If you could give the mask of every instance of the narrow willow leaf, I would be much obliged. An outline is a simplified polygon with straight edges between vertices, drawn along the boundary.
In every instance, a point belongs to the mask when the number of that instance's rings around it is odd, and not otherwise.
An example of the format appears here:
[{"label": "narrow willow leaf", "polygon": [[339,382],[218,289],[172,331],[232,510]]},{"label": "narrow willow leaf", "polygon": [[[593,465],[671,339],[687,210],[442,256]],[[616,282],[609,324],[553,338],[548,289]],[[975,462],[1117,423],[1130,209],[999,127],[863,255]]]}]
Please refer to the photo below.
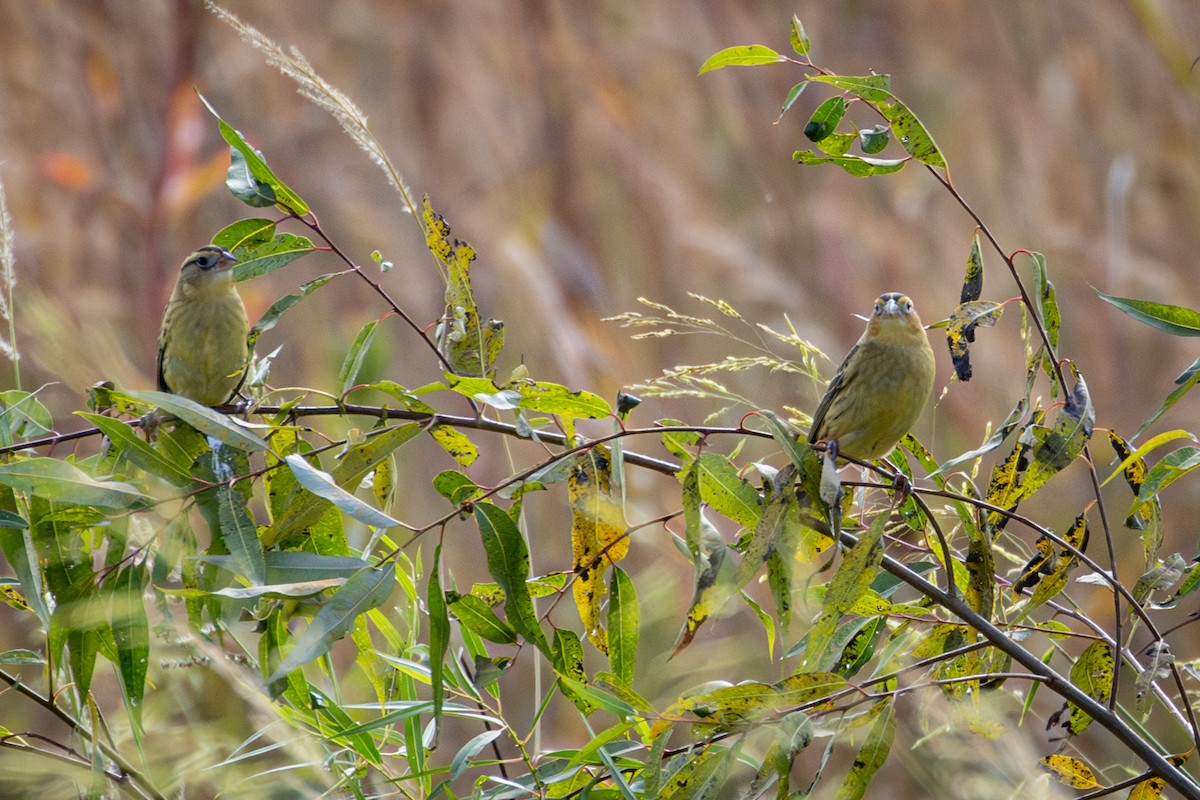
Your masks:
[{"label": "narrow willow leaf", "polygon": [[359,615],[382,605],[387,599],[395,583],[395,562],[390,562],[382,568],[365,567],[353,575],[320,610],[298,639],[292,649],[266,680],[266,684],[272,684],[304,664],[327,653],[334,643],[348,632]]},{"label": "narrow willow leaf", "polygon": [[1195,386],[1200,380],[1200,358],[1197,358],[1176,380],[1177,388],[1169,393],[1158,410],[1141,425],[1135,434],[1135,438],[1140,435]]},{"label": "narrow willow leaf", "polygon": [[795,151],[793,155],[793,160],[799,163],[808,165],[825,164],[836,164],[853,177],[867,177],[897,172],[907,163],[907,159],[887,160],[852,155],[834,156],[822,156],[810,151]]},{"label": "narrow willow leaf", "polygon": [[830,646],[843,615],[849,612],[857,601],[869,588],[879,571],[883,552],[883,531],[888,515],[878,515],[866,530],[861,533],[858,541],[847,553],[827,589],[821,615],[807,635],[807,644],[801,667],[801,671],[826,671],[837,662],[840,654]]},{"label": "narrow willow leaf", "polygon": [[480,532],[490,574],[504,591],[506,616],[510,624],[526,639],[544,653],[549,653],[549,644],[540,625],[526,581],[529,576],[529,557],[528,548],[520,531],[512,519],[504,510],[489,502],[478,502],[471,507]]},{"label": "narrow willow leaf", "polygon": [[0,484],[58,503],[114,509],[129,509],[141,506],[151,500],[133,485],[125,482],[98,480],[72,464],[55,458],[36,457],[0,464]]},{"label": "narrow willow leaf", "polygon": [[[1105,641],[1096,641],[1083,652],[1072,666],[1069,677],[1072,684],[1099,703],[1107,703],[1112,688],[1114,673],[1114,659],[1112,647]],[[1073,703],[1068,703],[1070,714],[1066,727],[1070,735],[1080,735],[1090,724],[1093,718]]]},{"label": "narrow willow leaf", "polygon": [[693,468],[696,472],[701,499],[716,512],[744,527],[753,529],[763,516],[763,502],[757,489],[738,474],[738,469],[728,457],[712,452],[701,453]]},{"label": "narrow willow leaf", "polygon": [[426,246],[444,268],[446,276],[445,305],[448,312],[439,327],[436,338],[452,372],[458,375],[485,377],[492,375],[494,362],[503,345],[503,323],[495,320],[483,321],[474,299],[469,276],[470,265],[476,257],[476,251],[468,243],[451,238],[449,225],[443,216],[433,209],[426,194],[423,201],[422,219],[424,228],[427,232]]},{"label": "narrow willow leaf", "polygon": [[155,406],[179,418],[203,434],[211,437],[226,445],[248,452],[264,452],[269,448],[263,440],[235,422],[225,415],[182,396],[154,391],[128,392],[132,397]]},{"label": "narrow willow leaf", "polygon": [[891,700],[883,700],[870,711],[875,717],[863,746],[854,760],[836,796],[837,800],[859,800],[864,797],[874,776],[887,759],[894,738],[896,725],[894,708]]},{"label": "narrow willow leaf", "polygon": [[981,299],[984,277],[984,267],[980,243],[980,230],[976,228],[972,240],[972,244],[967,260],[962,289],[960,293],[960,305]]},{"label": "narrow willow leaf", "polygon": [[781,62],[787,59],[768,47],[760,45],[750,45],[748,46],[736,46],[723,49],[708,58],[699,69],[699,74],[731,66],[750,66]]},{"label": "narrow willow leaf", "polygon": [[809,85],[809,81],[804,81],[794,85],[789,91],[785,98],[780,110],[779,119],[792,107],[802,94],[805,88]]},{"label": "narrow willow leaf", "polygon": [[[250,145],[241,134],[226,123],[204,97],[198,93],[200,100],[217,120],[222,137],[231,147],[230,188],[238,198],[251,205],[262,207],[276,204],[282,211],[302,216],[310,212],[307,204],[294,192],[274,175],[259,152]],[[270,202],[260,202],[269,198]]]},{"label": "narrow willow leaf", "polygon": [[450,591],[447,598],[449,611],[466,627],[484,639],[499,644],[514,644],[519,640],[515,629],[496,615],[485,601],[472,594],[461,595]]},{"label": "narrow willow leaf", "polygon": [[1082,762],[1077,759],[1056,753],[1042,758],[1040,762],[1059,782],[1077,789],[1096,789],[1102,786],[1097,782],[1094,772]]},{"label": "narrow willow leaf", "polygon": [[1168,334],[1176,336],[1200,336],[1200,312],[1185,307],[1143,300],[1113,296],[1096,291],[1100,298],[1137,320]]},{"label": "narrow willow leaf", "polygon": [[790,36],[791,44],[795,52],[802,56],[808,56],[810,51],[811,43],[806,33],[802,23],[797,15],[793,15],[792,19]]},{"label": "narrow willow leaf", "polygon": [[683,760],[679,768],[663,780],[663,784],[657,796],[657,800],[700,800],[715,797],[729,769],[733,751],[716,744],[709,744],[698,751],[694,751]]},{"label": "narrow willow leaf", "polygon": [[345,356],[338,373],[337,379],[341,389],[343,395],[357,384],[360,371],[372,344],[378,325],[379,320],[372,320],[360,329]]},{"label": "narrow willow leaf", "polygon": [[576,575],[572,592],[588,639],[602,652],[607,652],[607,634],[600,624],[600,606],[605,593],[604,572],[608,564],[615,564],[624,558],[629,548],[623,509],[617,498],[613,498],[611,454],[606,446],[598,445],[576,454],[568,482],[568,496],[572,517],[572,533],[573,569]]},{"label": "narrow willow leaf", "polygon": [[441,588],[440,581],[441,557],[442,546],[440,543],[435,549],[433,561],[430,567],[426,596],[426,605],[429,621],[429,652],[430,680],[433,704],[432,717],[434,727],[432,744],[429,749],[435,749],[440,731],[446,688],[445,681],[444,662],[449,648],[450,626],[446,600]]},{"label": "narrow willow leaf", "polygon": [[222,540],[236,563],[240,565],[241,573],[252,585],[258,586],[266,583],[266,568],[262,545],[254,520],[247,506],[246,498],[232,485],[225,483],[216,486],[214,490]]},{"label": "narrow willow leaf", "polygon": [[146,609],[142,596],[148,580],[145,568],[139,564],[119,570],[113,580],[110,611],[110,624],[115,645],[123,694],[130,717],[140,729],[142,719],[142,711],[150,649],[150,632]]},{"label": "narrow willow leaf", "polygon": [[262,315],[252,327],[248,338],[252,346],[262,333],[274,328],[284,313],[314,291],[338,276],[336,272],[317,277],[301,285],[300,293],[285,295],[274,302]]},{"label": "narrow willow leaf", "polygon": [[399,526],[403,524],[371,506],[338,485],[333,476],[311,466],[305,458],[298,454],[291,454],[284,459],[300,485],[317,496],[329,501],[346,514],[364,524],[376,528],[389,528]]},{"label": "narrow willow leaf", "polygon": [[150,444],[138,434],[132,426],[120,420],[99,414],[77,411],[74,413],[95,425],[110,440],[112,449],[141,469],[179,486],[190,484],[193,480],[189,471],[190,463],[183,465],[165,455]]},{"label": "narrow willow leaf", "polygon": [[289,233],[282,233],[275,236],[271,241],[252,248],[245,248],[234,252],[239,262],[232,270],[234,280],[239,282],[262,276],[282,268],[315,250],[314,246],[309,238]]},{"label": "narrow willow leaf", "polygon": [[[418,435],[424,429],[417,423],[406,423],[369,436],[366,441],[347,450],[340,458],[330,473],[335,484],[343,489],[356,488],[369,471],[398,448]],[[289,537],[319,524],[331,506],[330,501],[307,490],[297,484],[290,488],[286,497],[278,500],[282,511],[275,518],[272,527],[263,533],[262,540],[265,547],[269,547]],[[295,478],[295,473],[289,469],[287,474]]]},{"label": "narrow willow leaf", "polygon": [[613,674],[625,687],[632,687],[633,682],[639,633],[639,607],[635,586],[625,571],[614,565],[610,580],[608,614],[607,620],[608,626],[609,663]]},{"label": "narrow willow leaf", "polygon": [[587,677],[583,662],[583,651],[580,639],[574,632],[560,627],[555,632],[552,660],[555,672],[559,677],[559,688],[576,706],[583,715],[590,714],[594,707],[585,694],[575,689],[587,685]]}]

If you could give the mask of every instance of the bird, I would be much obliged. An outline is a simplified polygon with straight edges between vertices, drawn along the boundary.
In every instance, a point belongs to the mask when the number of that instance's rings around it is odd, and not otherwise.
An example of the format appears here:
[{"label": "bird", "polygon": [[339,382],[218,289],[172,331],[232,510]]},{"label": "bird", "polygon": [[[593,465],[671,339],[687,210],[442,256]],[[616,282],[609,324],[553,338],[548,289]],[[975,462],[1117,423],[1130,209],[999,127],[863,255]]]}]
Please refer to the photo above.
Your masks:
[{"label": "bird", "polygon": [[177,394],[207,406],[223,405],[231,400],[243,382],[249,355],[248,344],[249,325],[243,301],[236,289],[231,267],[238,261],[228,249],[214,245],[205,245],[192,252],[183,262],[176,285],[166,307],[158,339],[157,383],[160,391]]},{"label": "bird", "polygon": [[881,295],[875,302],[872,315],[863,334],[842,362],[814,413],[809,436],[809,443],[826,442],[833,445],[834,451],[864,461],[871,461],[886,455],[917,421],[932,391],[935,373],[935,357],[922,324],[911,299],[902,293],[890,292]]}]

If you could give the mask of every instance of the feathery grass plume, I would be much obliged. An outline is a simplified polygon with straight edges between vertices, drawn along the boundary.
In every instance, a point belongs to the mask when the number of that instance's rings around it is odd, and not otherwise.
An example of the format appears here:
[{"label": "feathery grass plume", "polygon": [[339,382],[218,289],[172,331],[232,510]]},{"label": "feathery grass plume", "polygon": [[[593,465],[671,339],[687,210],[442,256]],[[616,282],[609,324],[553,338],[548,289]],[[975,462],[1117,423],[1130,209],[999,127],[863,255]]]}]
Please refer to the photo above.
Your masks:
[{"label": "feathery grass plume", "polygon": [[422,236],[426,234],[419,209],[401,175],[367,125],[367,117],[346,94],[332,85],[317,73],[309,61],[293,46],[287,51],[252,26],[242,22],[237,16],[210,0],[206,1],[207,8],[237,32],[241,38],[266,56],[267,63],[297,83],[300,94],[332,115],[336,121],[382,171],[401,197],[406,209],[422,230]]},{"label": "feathery grass plume", "polygon": [[[639,303],[661,313],[649,316],[636,312],[626,312],[605,320],[619,322],[626,327],[655,329],[632,334],[632,340],[694,334],[722,335],[758,353],[750,356],[727,356],[722,361],[696,365],[682,365],[663,370],[662,375],[629,387],[632,391],[649,396],[676,398],[689,397],[713,399],[754,408],[755,402],[731,390],[710,376],[714,375],[741,372],[757,368],[803,375],[821,385],[819,361],[828,359],[819,349],[799,336],[787,317],[788,333],[782,333],[760,323],[754,325],[726,301],[713,299],[694,293],[688,293],[692,299],[716,308],[725,317],[735,320],[746,330],[739,330],[713,319],[681,313],[664,304],[641,298]],[[782,357],[773,352],[764,333],[774,340],[795,348],[799,356],[798,360]],[[790,407],[789,412],[803,418],[808,416]]]},{"label": "feathery grass plume", "polygon": [[6,197],[2,181],[0,181],[0,317],[8,323],[8,340],[0,335],[0,353],[13,363],[15,387],[20,389],[19,354],[16,348],[16,338],[13,295],[16,282],[15,271],[14,238],[11,219],[7,206]]}]

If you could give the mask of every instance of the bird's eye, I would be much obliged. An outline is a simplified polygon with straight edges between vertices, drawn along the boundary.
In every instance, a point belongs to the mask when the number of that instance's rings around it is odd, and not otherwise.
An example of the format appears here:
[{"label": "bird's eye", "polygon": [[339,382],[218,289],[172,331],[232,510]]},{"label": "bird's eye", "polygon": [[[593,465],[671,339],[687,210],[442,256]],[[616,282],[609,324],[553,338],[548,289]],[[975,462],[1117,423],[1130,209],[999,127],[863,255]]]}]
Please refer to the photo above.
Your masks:
[{"label": "bird's eye", "polygon": [[905,302],[905,310],[909,312],[913,311],[913,304],[911,300]]}]

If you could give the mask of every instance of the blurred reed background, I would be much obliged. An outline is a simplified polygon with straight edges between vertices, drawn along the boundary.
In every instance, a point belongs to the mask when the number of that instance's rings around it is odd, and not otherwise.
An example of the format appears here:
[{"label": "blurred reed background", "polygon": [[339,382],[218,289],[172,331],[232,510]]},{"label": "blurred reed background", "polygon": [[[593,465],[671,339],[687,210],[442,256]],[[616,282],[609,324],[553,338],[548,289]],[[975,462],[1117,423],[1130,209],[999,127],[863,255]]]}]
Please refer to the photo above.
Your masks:
[{"label": "blurred reed background", "polygon": [[[945,152],[955,184],[1007,247],[1045,253],[1065,316],[1061,354],[1075,359],[1089,383],[1101,425],[1131,435],[1196,355],[1192,341],[1164,337],[1103,304],[1089,288],[1199,307],[1195,257],[1200,247],[1200,74],[1200,8],[1189,0],[741,2],[411,2],[311,0],[274,4],[227,0],[224,6],[281,44],[298,47],[324,77],[353,97],[417,196],[424,192],[480,255],[472,273],[483,312],[508,322],[500,375],[524,361],[535,376],[606,395],[677,365],[721,360],[733,346],[705,335],[630,341],[630,332],[600,318],[636,308],[639,295],[706,316],[686,292],[728,300],[749,318],[782,328],[785,314],[836,362],[861,332],[860,315],[884,289],[911,293],[927,323],[948,316],[957,301],[973,223],[924,170],[910,166],[894,177],[858,180],[833,167],[802,168],[790,162],[808,114],[827,95],[815,87],[776,125],[780,102],[802,72],[784,65],[695,74],[705,58],[727,45],[760,43],[787,53],[789,17],[799,14],[814,43],[814,61],[843,74],[892,73],[894,89],[925,122]],[[253,215],[222,187],[229,153],[192,90],[199,89],[311,205],[334,238],[362,264],[376,248],[397,265],[383,282],[416,320],[429,323],[440,313],[442,286],[413,224],[380,173],[334,123],[198,2],[40,2],[0,3],[0,165],[18,241],[17,319],[26,390],[53,381],[43,395],[64,430],[95,380],[151,388],[159,317],[182,255],[236,218]],[[973,353],[975,380],[955,384],[939,331],[939,394],[917,432],[940,460],[977,445],[1020,397],[1024,358],[1014,306],[995,330],[981,330]],[[342,355],[360,326],[383,312],[362,283],[345,279],[307,299],[259,343],[260,353],[284,343],[271,383],[331,389]],[[389,322],[372,359],[375,373],[414,387],[439,377],[434,365],[404,327]],[[690,568],[657,533],[652,563],[680,581],[645,587],[643,602],[664,602],[656,636],[670,644],[689,598]],[[790,377],[744,374],[728,381],[764,408],[814,407],[819,389]],[[252,320],[279,296],[339,264],[320,253],[242,288]],[[1193,480],[1168,493],[1168,547],[1192,555],[1197,491]],[[1035,516],[1064,528],[1088,500],[1085,474],[1077,469]],[[702,640],[739,633],[718,621],[679,659],[710,676],[741,653],[715,657]],[[634,417],[701,420],[712,405],[649,400]],[[1001,300],[1016,293],[998,258],[988,251],[985,298]],[[1195,399],[1169,413],[1155,429],[1198,428]],[[665,686],[646,675],[645,694],[658,701],[680,687],[677,661]],[[1111,489],[1117,525],[1128,503],[1127,489]],[[543,564],[562,564],[566,532]],[[1093,447],[1104,475],[1110,449],[1099,439]],[[400,513],[417,521],[430,515],[416,505]]]}]

